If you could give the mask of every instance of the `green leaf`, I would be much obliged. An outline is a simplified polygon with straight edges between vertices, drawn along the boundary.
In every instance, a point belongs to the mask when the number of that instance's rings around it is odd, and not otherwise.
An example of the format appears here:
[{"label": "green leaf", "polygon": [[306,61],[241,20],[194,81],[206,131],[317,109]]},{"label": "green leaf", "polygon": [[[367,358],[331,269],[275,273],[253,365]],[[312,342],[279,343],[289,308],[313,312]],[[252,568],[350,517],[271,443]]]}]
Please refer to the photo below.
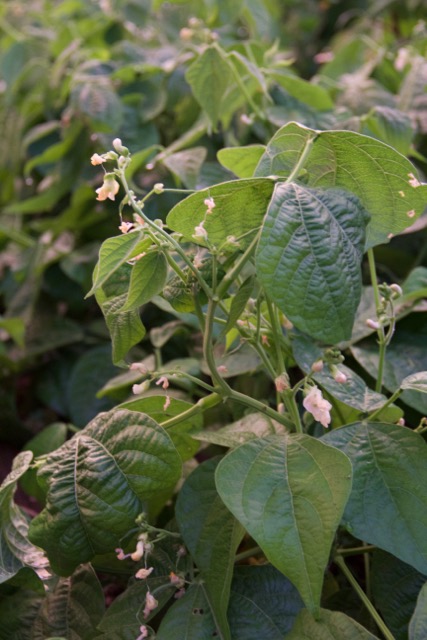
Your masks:
[{"label": "green leaf", "polygon": [[0,583],[7,581],[18,573],[23,567],[32,567],[42,580],[48,578],[48,562],[42,550],[29,542],[28,537],[28,522],[21,510],[14,502],[13,498],[17,487],[17,483],[20,478],[28,469],[34,455],[30,452],[21,452],[14,460],[12,471],[6,477],[0,487]]},{"label": "green leaf", "polygon": [[408,625],[415,608],[417,597],[422,586],[426,580],[426,577],[407,564],[392,555],[377,549],[372,556],[371,572],[372,584],[372,593],[375,604],[383,617],[386,624],[392,633],[396,640],[408,640]]},{"label": "green leaf", "polygon": [[322,440],[343,451],[351,460],[353,467],[353,488],[343,518],[344,524],[353,535],[391,553],[412,566],[422,573],[427,573],[427,498],[424,488],[427,482],[427,447],[422,437],[406,428],[395,425],[375,423],[356,423],[327,434]]},{"label": "green leaf", "polygon": [[185,482],[178,496],[175,512],[178,525],[184,541],[200,571],[217,626],[221,631],[224,640],[231,640],[227,616],[227,611],[236,550],[244,534],[244,529],[226,507],[219,496],[215,486],[215,472],[219,459],[210,459],[196,468]]},{"label": "green leaf", "polygon": [[315,105],[318,111],[330,110],[334,108],[334,103],[330,96],[328,91],[324,87],[314,84],[287,72],[272,70],[268,74],[293,97],[306,104],[311,107]]},{"label": "green leaf", "polygon": [[321,609],[319,618],[315,619],[309,611],[303,609],[298,615],[296,622],[291,632],[286,636],[286,640],[378,640],[378,637],[372,634],[354,620],[343,613],[336,611],[330,611],[325,609]]},{"label": "green leaf", "polygon": [[356,197],[339,190],[325,191],[305,188],[295,183],[283,184],[277,185],[265,218],[257,252],[256,260],[259,276],[269,296],[294,324],[299,329],[318,339],[335,344],[350,337],[354,318],[361,295],[361,262],[365,237],[366,214]]},{"label": "green leaf", "polygon": [[194,147],[191,149],[175,153],[168,156],[164,159],[163,163],[172,173],[176,175],[183,184],[183,185],[189,189],[195,189],[197,185],[200,172],[202,165],[206,158],[207,152],[206,147]]},{"label": "green leaf", "polygon": [[152,297],[161,292],[166,281],[167,275],[167,261],[163,252],[157,251],[151,251],[139,259],[132,267],[128,293],[125,304],[117,313],[123,313],[137,309],[144,304],[150,301]]},{"label": "green leaf", "polygon": [[255,173],[256,177],[274,175],[289,176],[306,149],[309,154],[304,163],[304,176],[309,187],[322,188],[341,187],[356,195],[372,217],[367,230],[366,248],[387,242],[391,234],[398,234],[415,221],[425,208],[427,186],[422,185],[415,188],[411,186],[409,174],[413,174],[417,179],[417,170],[405,157],[387,145],[370,137],[348,131],[315,131],[294,123],[290,123],[281,128],[271,139]]},{"label": "green leaf", "polygon": [[232,448],[251,440],[273,434],[286,434],[286,428],[279,423],[260,413],[253,413],[244,416],[239,420],[217,430],[210,431],[206,430],[200,432],[193,435],[193,437],[204,442],[209,442],[223,447]]},{"label": "green leaf", "polygon": [[29,640],[33,640],[32,631],[32,626],[41,605],[45,597],[28,588],[25,588],[14,591],[9,594],[2,594],[0,601],[0,640]]},{"label": "green leaf", "polygon": [[278,571],[270,565],[261,566],[240,566],[236,567],[231,588],[231,595],[228,613],[233,640],[283,640],[284,635],[291,630],[297,614],[303,606],[300,596],[294,586]]},{"label": "green leaf", "polygon": [[412,389],[423,393],[427,393],[427,371],[423,371],[411,375],[404,378],[401,383],[400,386],[401,389]]},{"label": "green leaf", "polygon": [[214,129],[216,129],[217,125],[223,114],[222,112],[223,98],[226,91],[233,79],[231,71],[229,66],[225,60],[225,54],[221,53],[217,46],[206,47],[204,52],[191,64],[186,73],[186,80],[190,85],[194,96],[201,106],[206,112]]},{"label": "green leaf", "polygon": [[94,273],[94,281],[91,290],[86,294],[86,298],[92,295],[97,290],[127,261],[141,253],[151,245],[151,240],[143,240],[144,233],[135,231],[129,233],[107,239],[101,246],[98,265]]},{"label": "green leaf", "polygon": [[[195,227],[204,221],[209,240],[213,245],[218,246],[225,242],[228,236],[234,236],[235,238],[256,230],[260,227],[274,188],[274,182],[268,178],[231,181],[216,185],[200,191],[179,202],[169,213],[167,217],[167,225],[173,230],[182,234],[189,240],[196,241],[197,244],[204,244],[201,239],[194,239]],[[214,198],[215,206],[211,214],[206,214],[207,208],[203,201],[208,198]],[[249,244],[253,236],[240,239],[242,249]]]},{"label": "green leaf", "polygon": [[81,565],[70,577],[59,579],[53,591],[49,593],[42,605],[39,613],[34,623],[32,632],[34,640],[43,640],[52,636],[62,636],[70,640],[89,640],[96,636],[97,626],[102,617],[105,607],[103,589],[94,571],[90,565]]},{"label": "green leaf", "polygon": [[244,281],[235,294],[232,299],[226,325],[222,331],[220,336],[224,335],[233,328],[240,317],[245,308],[253,290],[255,282],[255,278],[251,276]]},{"label": "green leaf", "polygon": [[[24,451],[31,451],[35,457],[49,453],[60,447],[65,442],[67,435],[67,425],[63,423],[57,422],[46,427],[25,444]],[[20,484],[24,491],[31,496],[34,496],[42,504],[44,500],[44,494],[39,487],[36,476],[36,469],[29,468],[20,479]]]},{"label": "green leaf", "polygon": [[416,607],[409,625],[409,640],[424,640],[427,636],[427,582],[421,590],[418,598]]},{"label": "green leaf", "polygon": [[239,178],[248,178],[252,177],[260,159],[265,151],[265,146],[257,144],[240,147],[228,147],[221,149],[217,152],[217,157],[222,166],[231,171]]},{"label": "green leaf", "polygon": [[89,560],[97,553],[106,553],[118,545],[121,537],[134,526],[135,519],[143,510],[143,502],[174,486],[181,474],[181,459],[169,436],[157,423],[147,416],[122,409],[101,414],[63,446],[49,456],[45,465],[39,472],[40,479],[48,488],[46,507],[30,524],[30,539],[45,548],[58,575],[69,575],[78,564]]},{"label": "green leaf", "polygon": [[[190,403],[174,397],[170,397],[170,405],[165,409],[166,396],[162,395],[152,395],[133,399],[122,403],[119,407],[146,414],[162,426],[162,422],[179,415],[194,406]],[[188,419],[166,429],[183,461],[190,459],[193,457],[199,448],[198,442],[194,440],[193,434],[203,428],[203,419],[202,415],[194,415]]]},{"label": "green leaf", "polygon": [[225,637],[220,633],[215,624],[214,618],[206,592],[205,587],[202,583],[192,585],[184,595],[170,607],[163,619],[156,634],[156,640],[212,640],[213,637],[217,637],[221,640]]},{"label": "green leaf", "polygon": [[[230,453],[220,462],[216,474],[218,492],[227,506],[257,542],[271,563],[290,579],[298,589],[307,607],[314,612],[318,612],[325,568],[329,558],[331,545],[351,488],[351,466],[348,459],[332,447],[323,447],[321,442],[307,435],[288,436],[271,435],[242,445]],[[312,531],[318,532],[313,538]]]},{"label": "green leaf", "polygon": [[410,155],[411,144],[415,134],[411,119],[408,114],[402,112],[396,109],[385,106],[379,105],[373,108],[363,119],[364,128],[363,132],[376,138],[390,145],[403,155]]}]

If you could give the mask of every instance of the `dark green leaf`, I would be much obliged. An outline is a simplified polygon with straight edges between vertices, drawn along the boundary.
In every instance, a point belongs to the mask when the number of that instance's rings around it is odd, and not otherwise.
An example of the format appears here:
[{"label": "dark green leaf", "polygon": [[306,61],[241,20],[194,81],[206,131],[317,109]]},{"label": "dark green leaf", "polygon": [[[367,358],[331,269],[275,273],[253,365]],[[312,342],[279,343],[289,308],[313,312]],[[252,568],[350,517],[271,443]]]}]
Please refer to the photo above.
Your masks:
[{"label": "dark green leaf", "polygon": [[322,439],[343,451],[351,460],[353,467],[353,488],[343,518],[344,524],[353,535],[386,550],[423,573],[427,574],[427,497],[424,488],[427,482],[427,447],[422,437],[406,428],[397,425],[373,423],[357,423],[331,432]]},{"label": "dark green leaf", "polygon": [[32,638],[32,626],[45,596],[41,595],[30,589],[23,588],[15,591],[9,594],[2,594],[0,601],[0,640],[28,640]]},{"label": "dark green leaf", "polygon": [[[58,448],[64,443],[67,436],[67,424],[57,422],[46,427],[29,441],[25,445],[24,450],[32,452],[35,457],[51,452]],[[30,495],[36,497],[40,503],[43,503],[44,495],[39,486],[37,481],[35,469],[29,468],[26,472],[20,479],[20,484],[24,491]]]},{"label": "dark green leaf", "polygon": [[195,438],[204,442],[208,442],[229,448],[232,448],[251,440],[273,434],[286,434],[286,427],[277,422],[260,413],[253,413],[244,416],[239,420],[217,430],[207,430],[201,431],[193,436]]},{"label": "dark green leaf", "polygon": [[411,375],[404,378],[401,383],[400,386],[401,389],[412,389],[423,393],[427,393],[427,371],[423,371]]},{"label": "dark green leaf", "polygon": [[213,613],[203,584],[194,584],[188,590],[185,595],[173,604],[164,617],[156,634],[156,640],[212,640],[213,637],[217,637],[221,640],[225,637],[220,633],[214,634],[217,630],[214,619]]},{"label": "dark green leaf", "polygon": [[30,538],[46,550],[57,572],[63,575],[70,574],[79,563],[87,561],[97,553],[105,553],[114,549],[124,534],[134,526],[135,519],[143,510],[143,502],[174,486],[181,473],[181,459],[167,433],[154,420],[142,414],[123,409],[101,414],[63,446],[49,456],[45,465],[39,472],[39,476],[48,489],[46,507],[31,523]]},{"label": "dark green leaf", "polygon": [[151,298],[161,292],[166,281],[167,275],[167,261],[163,253],[159,251],[151,251],[137,260],[133,266],[131,272],[129,288],[125,304],[117,313],[124,313],[138,308],[151,300]]},{"label": "dark green leaf", "polygon": [[348,131],[315,131],[294,123],[290,123],[281,128],[271,139],[255,173],[258,176],[280,175],[289,176],[309,143],[313,145],[304,164],[305,176],[309,187],[323,188],[341,187],[356,195],[372,217],[367,230],[366,248],[388,241],[390,234],[398,234],[415,221],[425,208],[427,186],[411,186],[412,179],[409,174],[417,175],[416,169],[406,158],[384,143],[364,135]]},{"label": "dark green leaf", "polygon": [[[316,612],[319,608],[324,570],[329,558],[331,545],[351,488],[351,466],[349,460],[332,447],[323,448],[321,442],[306,435],[289,436],[283,435],[272,435],[245,443],[227,455],[219,464],[216,474],[217,488],[224,502],[260,546],[270,562],[289,578],[298,589],[307,607]],[[313,538],[312,533],[315,529],[318,534]]]},{"label": "dark green leaf", "polygon": [[171,172],[175,174],[183,184],[183,185],[189,189],[195,189],[197,185],[201,167],[206,158],[207,152],[206,147],[193,147],[192,149],[179,152],[170,155],[165,158],[163,162]]},{"label": "dark green leaf", "polygon": [[376,138],[388,144],[404,155],[409,155],[412,141],[415,133],[411,119],[408,115],[397,109],[379,105],[372,109],[369,113],[363,120],[364,127],[363,132]]},{"label": "dark green leaf", "polygon": [[421,590],[418,598],[416,607],[409,625],[409,640],[424,640],[427,636],[427,582]]},{"label": "dark green leaf", "polygon": [[362,259],[367,217],[357,198],[345,192],[336,190],[325,191],[310,189],[292,183],[277,185],[265,218],[256,257],[259,275],[269,295],[296,327],[314,337],[330,343],[335,343],[349,338],[361,293],[361,275],[360,264]]},{"label": "dark green leaf", "polygon": [[198,466],[189,477],[180,491],[176,505],[176,517],[183,539],[200,571],[215,620],[225,640],[231,639],[226,613],[229,599],[235,553],[244,533],[244,529],[226,507],[217,492],[215,485],[215,471],[219,459],[211,459]]},{"label": "dark green leaf", "polygon": [[244,310],[254,288],[255,280],[251,275],[244,282],[233,297],[231,303],[227,323],[222,331],[222,335],[231,330],[234,326]]}]

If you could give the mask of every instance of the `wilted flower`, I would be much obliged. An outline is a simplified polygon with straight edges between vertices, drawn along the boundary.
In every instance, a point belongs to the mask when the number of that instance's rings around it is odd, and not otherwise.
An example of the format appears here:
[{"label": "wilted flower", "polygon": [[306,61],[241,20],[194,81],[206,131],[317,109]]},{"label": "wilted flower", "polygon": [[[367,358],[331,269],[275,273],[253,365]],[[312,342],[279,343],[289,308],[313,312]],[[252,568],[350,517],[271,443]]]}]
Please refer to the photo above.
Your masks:
[{"label": "wilted flower", "polygon": [[142,568],[137,571],[135,575],[135,578],[140,579],[145,579],[153,572],[154,568],[152,567],[148,568]]},{"label": "wilted flower", "polygon": [[169,576],[170,580],[170,583],[178,588],[182,588],[184,586],[185,582],[184,578],[175,574],[174,572],[170,572]]},{"label": "wilted flower", "polygon": [[169,386],[169,382],[166,376],[162,376],[156,381],[156,385],[161,385],[163,389],[167,389]]},{"label": "wilted flower", "polygon": [[129,556],[135,561],[139,561],[143,557],[145,549],[145,540],[139,540],[137,541],[136,550]]},{"label": "wilted flower", "polygon": [[117,182],[112,174],[105,174],[104,179],[103,186],[95,190],[98,195],[96,199],[99,201],[103,201],[107,199],[107,198],[113,201],[120,188],[119,182]]},{"label": "wilted flower", "polygon": [[147,638],[148,636],[148,629],[145,625],[141,625],[143,626],[140,626],[140,635],[135,639],[138,640],[143,640]]},{"label": "wilted flower", "polygon": [[164,404],[163,407],[163,411],[166,411],[170,405],[171,403],[171,399],[169,395],[166,395],[166,399]]},{"label": "wilted flower", "polygon": [[288,389],[289,389],[289,379],[287,374],[286,373],[282,373],[281,375],[275,378],[275,384],[276,390],[279,394],[280,393]]},{"label": "wilted flower", "polygon": [[145,605],[143,613],[144,617],[145,618],[146,618],[150,615],[151,611],[155,610],[158,606],[158,602],[150,592],[147,592],[145,601]]},{"label": "wilted flower", "polygon": [[129,555],[131,554],[125,554],[122,548],[116,548],[115,551],[118,560],[123,560],[131,556]]},{"label": "wilted flower", "polygon": [[326,428],[330,424],[331,420],[330,411],[332,407],[331,403],[324,399],[320,390],[317,386],[313,386],[303,400],[303,405],[306,410],[313,415],[314,418]]},{"label": "wilted flower", "polygon": [[90,160],[91,160],[91,164],[95,166],[100,165],[105,161],[105,158],[102,156],[96,153],[94,154],[93,154]]},{"label": "wilted flower", "polygon": [[214,200],[213,197],[209,197],[204,200],[204,203],[207,208],[206,214],[211,214],[216,205]]},{"label": "wilted flower", "polygon": [[199,238],[203,239],[207,239],[208,235],[207,231],[204,227],[204,221],[201,222],[201,223],[194,228],[194,232],[193,237],[195,239],[199,239]]}]

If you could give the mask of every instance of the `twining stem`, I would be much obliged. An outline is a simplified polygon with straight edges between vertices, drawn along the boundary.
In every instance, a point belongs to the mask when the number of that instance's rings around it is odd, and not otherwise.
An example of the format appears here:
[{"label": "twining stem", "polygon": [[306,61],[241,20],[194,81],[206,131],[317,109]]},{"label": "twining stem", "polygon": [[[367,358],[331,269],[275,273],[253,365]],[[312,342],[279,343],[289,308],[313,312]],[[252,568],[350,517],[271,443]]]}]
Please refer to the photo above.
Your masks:
[{"label": "twining stem", "polygon": [[367,609],[381,631],[386,640],[395,640],[395,639],[375,608],[363,590],[360,586],[350,570],[347,566],[342,556],[336,555],[334,559],[335,564],[339,567]]},{"label": "twining stem", "polygon": [[[381,324],[377,332],[378,333],[379,353],[378,370],[375,391],[381,394],[386,350],[386,343],[383,326]],[[381,305],[380,294],[376,272],[374,252],[372,248],[369,248],[367,252],[371,280],[373,288],[377,317],[381,310]]]},{"label": "twining stem", "polygon": [[376,418],[391,404],[397,399],[402,392],[402,390],[398,389],[379,409],[375,410],[372,414],[368,416],[368,420],[371,421]]}]

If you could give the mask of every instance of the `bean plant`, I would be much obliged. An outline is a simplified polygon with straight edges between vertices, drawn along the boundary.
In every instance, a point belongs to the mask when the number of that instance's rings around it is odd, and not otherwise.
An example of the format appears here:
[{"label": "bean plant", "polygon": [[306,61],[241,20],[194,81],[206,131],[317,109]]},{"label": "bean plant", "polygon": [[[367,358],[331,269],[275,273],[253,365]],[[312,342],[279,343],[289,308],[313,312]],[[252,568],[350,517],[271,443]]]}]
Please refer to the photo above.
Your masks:
[{"label": "bean plant", "polygon": [[[426,269],[423,250],[410,271],[382,267],[391,244],[425,228],[427,195],[422,137],[426,130],[418,80],[427,68],[422,54],[427,38],[419,23],[411,26],[411,44],[389,52],[385,26],[383,50],[370,41],[338,43],[336,57],[320,52],[323,75],[309,81],[294,71],[278,45],[231,40],[228,27],[221,34],[221,3],[206,3],[202,17],[190,17],[180,31],[180,59],[162,73],[182,68],[199,114],[188,131],[171,143],[136,149],[135,139],[126,140],[126,123],[86,142],[85,170],[91,176],[90,197],[98,207],[108,206],[109,217],[86,293],[87,305],[95,299],[107,328],[114,374],[89,357],[87,381],[99,375],[98,400],[109,403],[89,416],[88,424],[53,423],[34,437],[14,459],[13,468],[1,485],[0,562],[0,638],[134,640],[304,640],[423,640],[427,635],[427,449]],[[24,321],[16,306],[0,321],[14,343],[21,344]],[[16,502],[18,484],[41,505],[30,517]],[[245,21],[255,32],[250,2],[239,4],[230,19]],[[25,236],[8,226],[4,234],[22,243]],[[3,365],[11,366],[13,351],[3,355]],[[351,88],[366,92],[364,105]],[[55,241],[43,235],[40,247]]]}]

